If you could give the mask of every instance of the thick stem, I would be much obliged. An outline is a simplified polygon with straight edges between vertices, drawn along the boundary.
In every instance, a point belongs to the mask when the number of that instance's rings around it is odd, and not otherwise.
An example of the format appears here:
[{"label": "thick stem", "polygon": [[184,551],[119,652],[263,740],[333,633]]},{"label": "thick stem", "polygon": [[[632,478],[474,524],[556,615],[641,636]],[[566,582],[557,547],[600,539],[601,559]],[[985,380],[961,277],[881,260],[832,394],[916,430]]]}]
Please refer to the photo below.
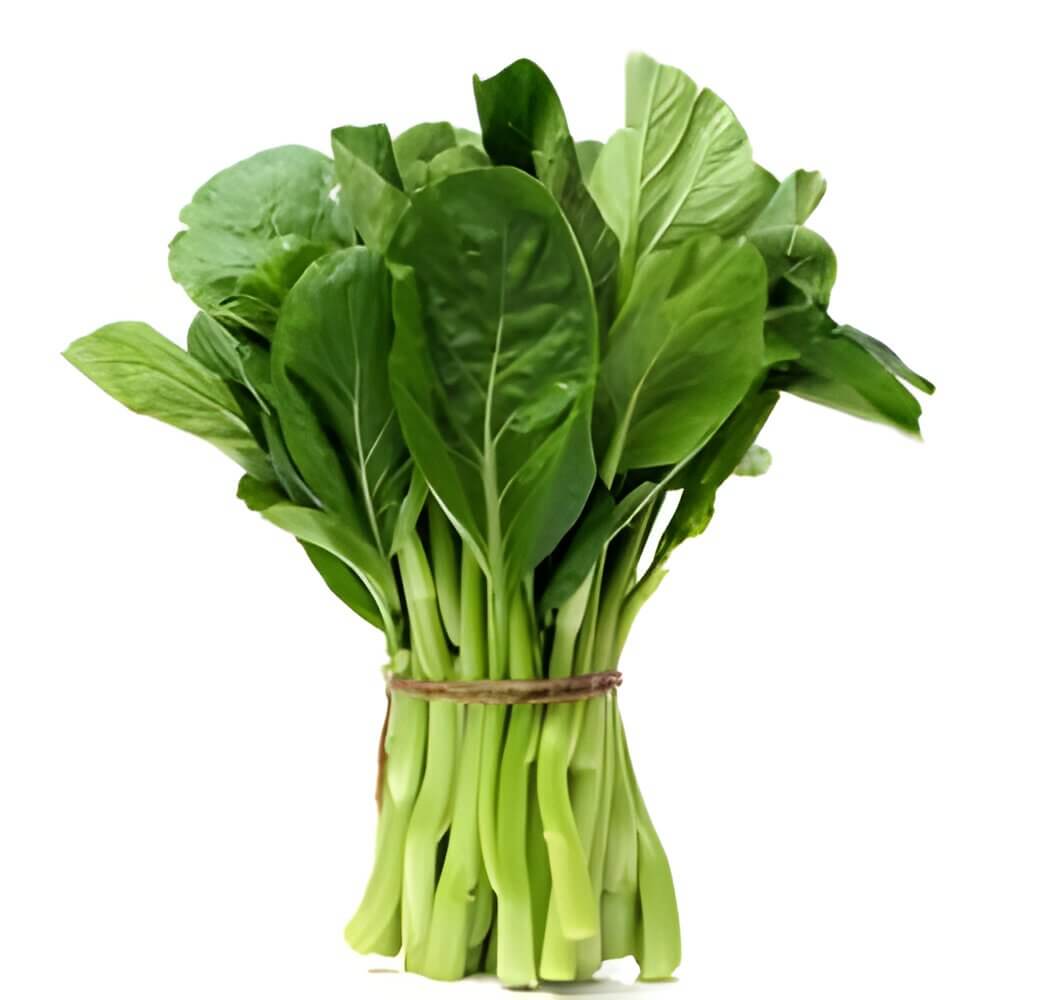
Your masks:
[{"label": "thick stem", "polygon": [[461,647],[460,566],[460,554],[456,536],[446,516],[436,501],[431,498],[428,504],[428,515],[431,555],[438,603],[445,632],[454,647]]},{"label": "thick stem", "polygon": [[[529,770],[537,747],[542,711],[539,705],[515,705],[510,710],[508,727],[501,763],[497,819],[497,855],[508,862],[499,865],[497,883],[499,931],[498,976],[506,986],[536,986],[538,978],[535,954],[534,925],[527,857],[527,840],[529,785]],[[518,592],[511,607],[509,627],[510,641],[509,676],[515,679],[533,678],[536,673],[534,646],[532,640],[533,625],[523,594]]]}]

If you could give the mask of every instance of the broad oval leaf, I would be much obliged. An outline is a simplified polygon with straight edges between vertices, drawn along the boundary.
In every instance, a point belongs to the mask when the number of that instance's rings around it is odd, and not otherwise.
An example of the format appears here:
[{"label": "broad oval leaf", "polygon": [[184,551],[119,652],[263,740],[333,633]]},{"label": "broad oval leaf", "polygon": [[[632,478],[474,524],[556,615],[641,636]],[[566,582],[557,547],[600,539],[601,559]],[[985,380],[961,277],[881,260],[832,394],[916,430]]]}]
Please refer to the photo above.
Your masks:
[{"label": "broad oval leaf", "polygon": [[145,323],[117,321],[71,343],[64,353],[65,357],[97,385],[134,412],[152,417],[202,438],[220,449],[256,478],[267,481],[273,478],[270,462],[251,432],[239,403],[225,382],[190,355]]},{"label": "broad oval leaf", "polygon": [[393,335],[389,275],[380,257],[368,247],[354,247],[332,253],[313,263],[286,298],[278,324],[272,352],[272,372],[280,421],[288,450],[303,479],[325,507],[362,524],[373,545],[381,554],[389,551],[395,518],[408,486],[411,465],[390,396],[388,362]]},{"label": "broad oval leaf", "polygon": [[595,475],[589,423],[597,354],[595,305],[589,280],[576,240],[552,197],[538,181],[511,167],[493,167],[450,177],[419,192],[399,225],[388,254],[395,274],[394,304],[397,333],[391,356],[391,389],[408,446],[433,491],[494,579],[511,580],[531,569],[557,543],[579,514]]},{"label": "broad oval leaf", "polygon": [[602,332],[606,331],[615,307],[619,248],[616,236],[606,224],[598,206],[586,187],[578,152],[568,127],[561,101],[547,75],[532,60],[520,59],[486,81],[474,78],[474,89],[486,152],[496,164],[514,166],[538,177],[557,201],[574,232],[586,261],[600,313]]},{"label": "broad oval leaf", "polygon": [[763,319],[766,300],[765,268],[757,251],[749,244],[722,240],[713,235],[701,235],[680,246],[656,252],[642,262],[627,301],[611,330],[597,397],[597,437],[603,459],[601,473],[608,484],[616,472],[677,463],[696,451],[735,408],[763,367]]},{"label": "broad oval leaf", "polygon": [[190,204],[183,209],[179,218],[188,228],[176,235],[170,245],[169,262],[171,274],[200,308],[217,318],[270,337],[283,297],[310,263],[329,249],[354,243],[353,227],[338,200],[333,163],[320,152],[301,146],[284,146],[261,152],[218,173],[197,191]]}]

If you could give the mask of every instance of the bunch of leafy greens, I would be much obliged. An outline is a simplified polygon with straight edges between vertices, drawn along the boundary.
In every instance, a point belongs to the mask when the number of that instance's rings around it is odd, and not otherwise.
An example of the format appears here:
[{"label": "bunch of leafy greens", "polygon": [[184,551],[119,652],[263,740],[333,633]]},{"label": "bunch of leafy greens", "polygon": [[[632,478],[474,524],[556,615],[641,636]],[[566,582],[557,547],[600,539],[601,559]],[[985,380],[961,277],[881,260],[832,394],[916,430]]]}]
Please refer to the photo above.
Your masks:
[{"label": "bunch of leafy greens", "polygon": [[[756,438],[782,392],[916,433],[920,406],[907,387],[933,389],[879,341],[828,315],[836,257],[806,221],[825,191],[819,174],[798,170],[780,182],[754,161],[746,135],[727,105],[679,71],[637,54],[628,62],[625,125],[605,143],[574,141],[555,90],[538,66],[522,60],[475,86],[480,135],[441,122],[417,125],[394,138],[383,124],[332,131],[332,158],[297,145],[268,150],[221,172],[197,191],[170,246],[170,271],[198,307],[184,351],[143,323],[113,323],[70,345],[65,357],[124,405],[209,440],[245,469],[238,493],[248,506],[296,538],[335,596],[385,634],[392,672],[425,680],[559,677],[615,669],[634,616],[660,581],[670,552],[709,524],[718,487],[733,473],[758,474],[769,464]],[[359,952],[404,953],[406,968],[443,980],[491,969],[508,985],[588,978],[605,959],[634,954],[646,979],[669,977],[680,961],[678,919],[669,865],[639,792],[614,696],[573,704],[493,706],[430,702],[395,693],[389,720],[374,872],[346,938]],[[679,503],[641,560],[667,492]]]}]

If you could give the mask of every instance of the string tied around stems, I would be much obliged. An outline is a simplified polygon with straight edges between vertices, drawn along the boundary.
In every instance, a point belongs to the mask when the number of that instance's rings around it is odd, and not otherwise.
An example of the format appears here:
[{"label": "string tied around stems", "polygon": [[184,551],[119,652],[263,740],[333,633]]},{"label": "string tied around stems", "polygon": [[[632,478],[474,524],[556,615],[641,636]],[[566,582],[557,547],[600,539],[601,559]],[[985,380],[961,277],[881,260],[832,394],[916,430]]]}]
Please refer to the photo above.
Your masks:
[{"label": "string tied around stems", "polygon": [[383,780],[387,757],[386,739],[389,722],[392,691],[429,701],[448,701],[463,704],[498,705],[515,705],[572,703],[602,696],[620,687],[622,680],[622,672],[611,670],[557,678],[458,680],[433,681],[391,676],[387,684],[387,706],[380,738],[377,776],[376,801],[381,809]]}]

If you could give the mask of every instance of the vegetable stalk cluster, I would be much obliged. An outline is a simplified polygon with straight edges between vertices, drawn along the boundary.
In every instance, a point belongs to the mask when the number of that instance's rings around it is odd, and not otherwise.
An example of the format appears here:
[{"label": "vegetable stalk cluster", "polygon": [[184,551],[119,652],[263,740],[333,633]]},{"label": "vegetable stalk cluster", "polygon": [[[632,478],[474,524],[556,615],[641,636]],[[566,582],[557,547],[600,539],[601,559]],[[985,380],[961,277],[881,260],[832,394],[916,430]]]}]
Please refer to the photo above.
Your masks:
[{"label": "vegetable stalk cluster", "polygon": [[[244,468],[238,495],[267,520],[296,538],[335,596],[385,635],[391,673],[431,681],[565,677],[615,669],[636,614],[662,580],[673,549],[708,526],[719,487],[732,474],[759,474],[770,461],[755,439],[784,392],[916,434],[921,407],[909,388],[933,389],[878,340],[832,319],[827,308],[837,269],[832,249],[806,222],[825,191],[821,176],[800,169],[781,181],[755,162],[745,133],[726,103],[676,69],[637,54],[628,61],[624,126],[604,143],[574,140],[552,83],[525,59],[474,85],[481,132],[426,122],[393,137],[384,125],[333,129],[331,157],[297,145],[268,150],[218,173],[196,193],[170,246],[170,271],[198,307],[184,350],[143,323],[113,323],[71,344],[66,357],[121,403],[211,441]],[[605,959],[634,954],[646,979],[668,978],[680,963],[678,916],[669,865],[635,778],[615,693],[574,704],[464,705],[393,693],[373,873],[346,938],[359,952],[403,953],[406,968],[443,980],[491,969],[508,985],[589,978]]]}]

